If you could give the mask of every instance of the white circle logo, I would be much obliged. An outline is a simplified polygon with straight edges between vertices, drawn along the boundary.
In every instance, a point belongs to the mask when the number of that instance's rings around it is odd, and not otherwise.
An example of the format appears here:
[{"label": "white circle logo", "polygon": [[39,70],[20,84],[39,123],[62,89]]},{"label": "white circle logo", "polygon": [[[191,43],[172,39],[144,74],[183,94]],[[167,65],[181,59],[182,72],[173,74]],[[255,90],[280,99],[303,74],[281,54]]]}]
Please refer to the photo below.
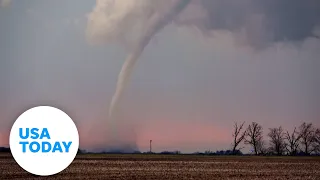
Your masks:
[{"label": "white circle logo", "polygon": [[78,151],[79,145],[79,135],[76,126],[70,117],[65,113],[57,108],[46,106],[40,106],[29,109],[20,115],[13,125],[10,134],[10,138],[9,140],[11,152],[16,162],[25,170],[33,174],[43,176],[47,176],[59,173],[68,167],[74,159]]}]

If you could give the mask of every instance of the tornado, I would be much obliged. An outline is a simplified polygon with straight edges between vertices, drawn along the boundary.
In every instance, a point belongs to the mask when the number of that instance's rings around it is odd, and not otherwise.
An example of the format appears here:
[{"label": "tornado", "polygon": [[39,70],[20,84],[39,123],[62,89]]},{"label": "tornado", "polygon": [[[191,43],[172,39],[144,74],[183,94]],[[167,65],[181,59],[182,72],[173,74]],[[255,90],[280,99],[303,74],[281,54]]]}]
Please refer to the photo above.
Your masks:
[{"label": "tornado", "polygon": [[170,21],[186,7],[190,0],[175,0],[172,6],[163,13],[157,13],[153,14],[148,23],[146,28],[142,34],[138,41],[133,48],[133,50],[127,57],[125,61],[119,74],[115,92],[110,105],[109,114],[109,120],[112,121],[114,120],[119,108],[119,106],[123,92],[128,84],[131,75],[133,70],[133,68],[139,58],[143,52],[144,48],[148,45],[153,36],[160,30],[166,26]]}]

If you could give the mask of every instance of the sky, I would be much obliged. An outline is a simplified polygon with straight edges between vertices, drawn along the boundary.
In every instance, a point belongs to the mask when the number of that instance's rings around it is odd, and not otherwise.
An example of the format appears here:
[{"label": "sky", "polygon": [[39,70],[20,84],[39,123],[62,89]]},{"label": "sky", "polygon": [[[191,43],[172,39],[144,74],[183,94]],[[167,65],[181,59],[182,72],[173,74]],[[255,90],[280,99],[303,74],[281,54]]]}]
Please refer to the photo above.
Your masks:
[{"label": "sky", "polygon": [[[257,122],[263,126],[265,136],[268,132],[268,128],[282,126],[291,132],[295,126],[299,126],[303,122],[310,122],[320,128],[319,98],[320,86],[319,74],[320,62],[320,25],[313,28],[313,36],[300,36],[298,41],[280,41],[281,33],[270,45],[258,49],[238,43],[236,33],[227,28],[210,28],[210,36],[205,36],[196,29],[181,25],[169,24],[155,36],[146,48],[134,69],[130,84],[126,90],[121,110],[120,135],[135,142],[141,151],[147,151],[149,147],[149,140],[153,139],[153,151],[178,150],[184,152],[229,149],[232,141],[233,123],[246,121],[246,125],[252,122]],[[39,0],[13,1],[0,0],[0,146],[8,146],[8,137],[12,124],[21,113],[34,106],[47,105],[58,107],[70,115],[77,125],[80,135],[80,147],[88,150],[106,146],[105,142],[107,127],[108,108],[115,89],[117,77],[128,51],[121,43],[115,42],[96,45],[89,42],[86,35],[87,25],[87,16],[97,4],[94,0],[45,1]],[[298,23],[292,23],[291,28],[300,27]],[[248,33],[249,39],[260,38]],[[177,24],[187,22],[182,19]],[[293,35],[288,38],[298,37]]]}]

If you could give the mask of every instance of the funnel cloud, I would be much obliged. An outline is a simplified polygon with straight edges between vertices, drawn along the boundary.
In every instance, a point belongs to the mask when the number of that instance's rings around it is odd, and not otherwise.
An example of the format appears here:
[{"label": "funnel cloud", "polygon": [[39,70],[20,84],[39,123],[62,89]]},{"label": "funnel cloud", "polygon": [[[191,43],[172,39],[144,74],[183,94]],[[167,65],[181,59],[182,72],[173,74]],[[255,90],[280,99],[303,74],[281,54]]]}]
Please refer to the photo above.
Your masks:
[{"label": "funnel cloud", "polygon": [[[191,0],[173,0],[169,6],[161,11],[154,11],[152,7],[156,7],[149,1],[140,1],[143,3],[132,4],[129,3],[128,8],[126,2],[122,1],[97,1],[97,4],[103,7],[113,6],[120,9],[109,16],[110,21],[115,20],[116,22],[115,26],[119,26],[121,28],[129,28],[129,26],[121,27],[123,22],[128,20],[127,17],[136,13],[141,12],[143,19],[148,22],[142,23],[146,25],[142,30],[141,37],[137,39],[136,45],[134,44],[132,52],[128,56],[123,65],[118,78],[116,89],[116,91],[112,99],[109,112],[109,121],[113,121],[117,118],[114,117],[117,112],[120,101],[124,90],[127,85],[134,66],[136,62],[141,55],[144,49],[148,44],[154,35],[160,30],[168,23],[173,20],[173,18],[183,10],[190,1]],[[116,33],[112,35],[117,38],[119,32],[108,25],[106,23],[106,27],[107,32]],[[114,128],[111,136],[118,137],[117,130],[114,125],[110,126]],[[90,16],[88,21],[95,19],[94,16]],[[145,6],[150,7],[150,9],[147,8],[145,13],[144,10]],[[143,9],[136,11],[135,7]],[[107,13],[104,9],[102,13]],[[93,36],[96,32],[92,32]],[[106,36],[107,40],[110,36]],[[135,1],[130,1],[132,3]],[[106,19],[103,20],[106,22]]]}]

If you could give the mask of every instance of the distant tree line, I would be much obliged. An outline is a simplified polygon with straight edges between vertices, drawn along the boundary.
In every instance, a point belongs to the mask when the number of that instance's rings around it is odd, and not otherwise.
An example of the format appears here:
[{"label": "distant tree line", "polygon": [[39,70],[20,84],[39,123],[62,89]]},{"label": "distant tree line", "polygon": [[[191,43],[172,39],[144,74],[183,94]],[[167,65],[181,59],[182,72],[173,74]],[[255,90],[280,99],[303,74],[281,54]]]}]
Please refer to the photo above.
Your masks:
[{"label": "distant tree line", "polygon": [[4,147],[0,147],[0,152],[10,153],[10,151],[11,153],[10,148]]},{"label": "distant tree line", "polygon": [[261,125],[255,122],[250,123],[247,128],[244,128],[245,121],[239,125],[236,121],[234,124],[234,129],[232,135],[233,139],[232,146],[232,154],[238,154],[240,150],[245,147],[239,147],[242,141],[246,145],[250,146],[253,154],[258,155],[289,155],[293,156],[300,155],[305,155],[320,154],[320,129],[313,126],[313,124],[304,122],[297,128],[295,127],[290,133],[288,130],[284,130],[281,126],[273,128],[268,128],[267,140],[264,139],[263,134],[263,129]]}]

